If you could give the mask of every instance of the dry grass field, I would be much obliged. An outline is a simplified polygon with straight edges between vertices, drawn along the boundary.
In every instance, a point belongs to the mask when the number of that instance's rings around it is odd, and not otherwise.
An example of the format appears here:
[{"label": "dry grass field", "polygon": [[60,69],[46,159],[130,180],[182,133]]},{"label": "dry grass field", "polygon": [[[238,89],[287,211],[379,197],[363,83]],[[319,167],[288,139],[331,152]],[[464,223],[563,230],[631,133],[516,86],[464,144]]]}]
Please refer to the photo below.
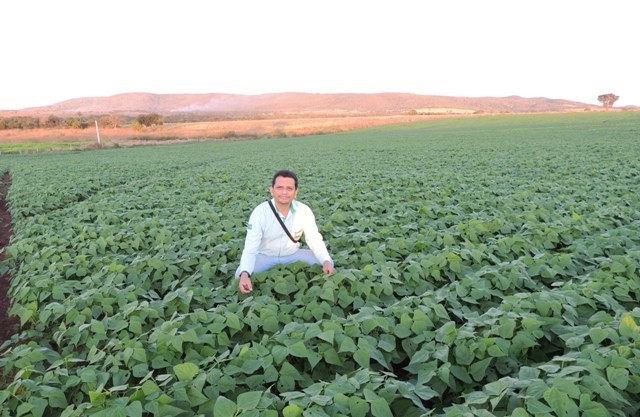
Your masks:
[{"label": "dry grass field", "polygon": [[[292,137],[317,134],[326,134],[360,129],[396,123],[421,121],[436,117],[440,118],[448,116],[400,115],[390,115],[386,116],[363,116],[284,118],[245,120],[235,120],[166,124],[160,126],[135,129],[127,127],[117,128],[99,128],[100,143],[103,147],[148,145],[189,141],[220,140],[234,140],[270,137]],[[0,144],[55,143],[86,143],[87,147],[96,146],[98,137],[95,127],[84,129],[55,128],[49,129],[16,129],[0,131]]]}]

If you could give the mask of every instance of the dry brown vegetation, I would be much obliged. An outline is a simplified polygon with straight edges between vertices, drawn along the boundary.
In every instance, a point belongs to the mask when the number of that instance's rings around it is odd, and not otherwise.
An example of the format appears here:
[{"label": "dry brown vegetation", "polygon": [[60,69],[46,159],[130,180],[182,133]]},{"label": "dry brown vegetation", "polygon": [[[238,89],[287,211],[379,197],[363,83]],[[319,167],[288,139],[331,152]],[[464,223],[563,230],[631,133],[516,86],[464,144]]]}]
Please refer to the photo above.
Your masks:
[{"label": "dry brown vegetation", "polygon": [[[445,117],[447,116],[391,115],[384,116],[285,118],[246,120],[235,120],[166,124],[162,126],[150,127],[140,129],[126,128],[99,128],[100,140],[104,146],[129,146],[143,144],[169,143],[202,140],[231,140],[267,137],[291,137],[307,135],[333,133],[391,124],[426,120],[431,117]],[[70,128],[12,130],[0,131],[0,142],[6,143],[29,142],[49,142],[56,141],[97,143],[97,134],[95,128],[91,127],[86,129],[68,129]]]}]

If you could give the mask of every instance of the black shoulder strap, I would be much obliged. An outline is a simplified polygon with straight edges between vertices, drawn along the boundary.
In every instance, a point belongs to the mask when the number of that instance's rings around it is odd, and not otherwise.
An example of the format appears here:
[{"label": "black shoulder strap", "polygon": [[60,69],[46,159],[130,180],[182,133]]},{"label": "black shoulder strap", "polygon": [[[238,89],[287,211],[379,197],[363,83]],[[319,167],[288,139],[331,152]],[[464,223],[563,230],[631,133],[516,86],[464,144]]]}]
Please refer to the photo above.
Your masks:
[{"label": "black shoulder strap", "polygon": [[277,212],[271,200],[268,200],[269,205],[271,208],[275,216],[286,233],[287,235],[293,243],[298,243],[299,241],[294,239],[288,230],[280,216]]}]

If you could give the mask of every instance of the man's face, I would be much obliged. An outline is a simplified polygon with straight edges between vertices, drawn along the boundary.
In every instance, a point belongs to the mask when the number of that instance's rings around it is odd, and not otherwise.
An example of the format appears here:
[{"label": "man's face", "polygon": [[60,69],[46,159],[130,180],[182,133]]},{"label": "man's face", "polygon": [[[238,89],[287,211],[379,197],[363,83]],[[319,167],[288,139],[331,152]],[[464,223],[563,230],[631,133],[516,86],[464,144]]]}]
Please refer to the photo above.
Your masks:
[{"label": "man's face", "polygon": [[295,187],[295,181],[293,178],[283,177],[277,177],[274,185],[270,187],[270,192],[276,203],[286,205],[290,204],[296,198],[297,194],[297,190]]}]

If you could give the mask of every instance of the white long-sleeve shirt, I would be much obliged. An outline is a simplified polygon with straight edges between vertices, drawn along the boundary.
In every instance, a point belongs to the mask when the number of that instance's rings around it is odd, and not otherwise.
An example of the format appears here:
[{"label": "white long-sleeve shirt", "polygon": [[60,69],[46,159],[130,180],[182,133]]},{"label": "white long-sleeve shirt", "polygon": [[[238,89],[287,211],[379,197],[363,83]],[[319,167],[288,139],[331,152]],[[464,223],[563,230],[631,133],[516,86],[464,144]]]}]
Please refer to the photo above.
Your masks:
[{"label": "white long-sleeve shirt", "polygon": [[[300,243],[293,243],[281,226],[266,200],[254,209],[247,225],[247,233],[243,252],[241,257],[239,270],[252,274],[254,270],[257,253],[275,257],[292,255],[300,248]],[[292,236],[298,241],[304,233],[304,240],[320,263],[327,261],[333,262],[329,254],[321,234],[319,233],[314,214],[308,206],[298,201],[294,200],[286,218],[279,213]],[[276,203],[272,200],[274,207]]]}]

